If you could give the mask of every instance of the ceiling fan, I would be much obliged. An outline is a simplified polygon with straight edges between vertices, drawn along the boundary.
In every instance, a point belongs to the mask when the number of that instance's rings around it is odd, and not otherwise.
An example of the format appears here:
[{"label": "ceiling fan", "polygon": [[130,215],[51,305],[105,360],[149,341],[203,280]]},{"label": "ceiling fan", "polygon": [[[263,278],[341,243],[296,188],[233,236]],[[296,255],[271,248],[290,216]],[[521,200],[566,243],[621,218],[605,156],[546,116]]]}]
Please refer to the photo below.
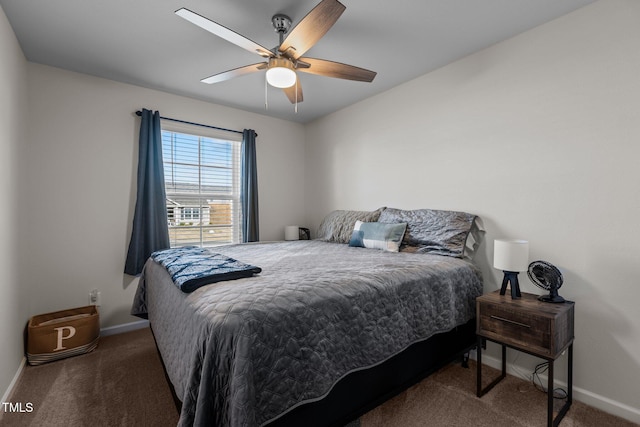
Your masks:
[{"label": "ceiling fan", "polygon": [[321,0],[290,32],[291,18],[282,14],[277,14],[272,17],[272,23],[279,36],[279,46],[272,49],[268,49],[239,34],[228,28],[185,8],[178,9],[175,13],[186,20],[244,49],[262,56],[265,61],[233,69],[204,78],[202,82],[211,84],[221,82],[266,69],[266,79],[269,84],[282,89],[292,103],[298,103],[303,101],[302,88],[297,78],[296,71],[331,77],[364,82],[371,82],[376,77],[376,72],[342,63],[302,56],[323,37],[347,8],[337,0]]}]

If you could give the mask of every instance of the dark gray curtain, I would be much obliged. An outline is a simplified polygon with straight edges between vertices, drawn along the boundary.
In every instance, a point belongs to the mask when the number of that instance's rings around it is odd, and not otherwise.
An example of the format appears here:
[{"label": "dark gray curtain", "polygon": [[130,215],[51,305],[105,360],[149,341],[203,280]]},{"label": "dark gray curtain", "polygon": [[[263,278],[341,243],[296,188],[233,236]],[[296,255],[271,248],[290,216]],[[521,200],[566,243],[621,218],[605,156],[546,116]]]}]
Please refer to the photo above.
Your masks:
[{"label": "dark gray curtain", "polygon": [[241,193],[240,195],[242,207],[243,221],[242,225],[243,229],[243,242],[252,242],[259,241],[259,225],[258,202],[258,189],[256,159],[256,134],[254,130],[246,129],[243,132],[241,167]]},{"label": "dark gray curtain", "polygon": [[160,115],[158,111],[154,112],[143,108],[141,117],[137,182],[137,196],[131,237],[124,272],[131,275],[136,275],[140,274],[146,261],[152,252],[170,247],[167,217],[163,167]]}]

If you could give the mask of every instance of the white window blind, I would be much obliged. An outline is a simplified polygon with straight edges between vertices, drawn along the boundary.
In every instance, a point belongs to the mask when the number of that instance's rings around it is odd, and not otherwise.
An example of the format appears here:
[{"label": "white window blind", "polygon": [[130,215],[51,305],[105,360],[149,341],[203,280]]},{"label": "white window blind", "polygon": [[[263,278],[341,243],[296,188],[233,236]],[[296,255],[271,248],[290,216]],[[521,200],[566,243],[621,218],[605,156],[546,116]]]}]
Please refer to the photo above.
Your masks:
[{"label": "white window blind", "polygon": [[209,246],[242,242],[240,191],[240,157],[241,141],[234,135],[219,135],[197,127],[168,127],[163,124],[162,140],[167,212],[171,248],[190,245]]}]

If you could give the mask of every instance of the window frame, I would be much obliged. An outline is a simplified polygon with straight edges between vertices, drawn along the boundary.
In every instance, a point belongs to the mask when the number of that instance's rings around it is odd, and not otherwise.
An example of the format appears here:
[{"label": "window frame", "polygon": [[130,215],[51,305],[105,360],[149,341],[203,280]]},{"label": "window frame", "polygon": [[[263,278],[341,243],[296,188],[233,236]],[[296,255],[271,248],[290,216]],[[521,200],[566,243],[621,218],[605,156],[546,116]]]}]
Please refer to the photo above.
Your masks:
[{"label": "window frame", "polygon": [[[195,245],[202,247],[212,247],[226,244],[242,242],[242,206],[240,198],[241,178],[241,160],[242,134],[188,124],[161,121],[161,126],[163,149],[163,157],[165,152],[164,141],[165,132],[170,132],[176,134],[184,134],[198,138],[198,193],[190,192],[175,192],[167,186],[168,181],[165,175],[165,188],[166,198],[165,205],[167,210],[169,235],[172,247]],[[231,184],[229,193],[202,192],[202,139],[213,139],[218,142],[231,144]],[[212,219],[213,206],[222,206],[230,203],[230,214],[231,222],[230,226],[211,224]],[[230,239],[218,241],[207,240],[205,234],[230,228]],[[183,241],[178,237],[178,231],[198,230],[198,239]],[[198,200],[197,206],[180,206],[175,200],[181,197],[186,200]],[[163,159],[163,168],[167,170],[167,159]],[[194,209],[198,209],[198,218],[193,217]],[[186,212],[191,212],[191,219],[186,218]],[[203,224],[204,219],[209,217],[209,224]],[[168,162],[174,164],[174,157]],[[206,216],[204,209],[210,209]]]}]

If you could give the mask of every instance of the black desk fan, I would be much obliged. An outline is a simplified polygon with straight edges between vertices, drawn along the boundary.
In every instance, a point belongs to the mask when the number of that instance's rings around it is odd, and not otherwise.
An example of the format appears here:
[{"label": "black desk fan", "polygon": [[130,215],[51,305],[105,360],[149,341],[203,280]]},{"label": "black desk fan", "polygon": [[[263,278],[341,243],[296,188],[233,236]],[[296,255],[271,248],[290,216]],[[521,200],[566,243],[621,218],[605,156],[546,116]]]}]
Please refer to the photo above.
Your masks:
[{"label": "black desk fan", "polygon": [[549,291],[549,295],[542,295],[538,298],[540,301],[552,303],[564,303],[565,299],[558,294],[558,289],[563,285],[563,277],[561,271],[549,262],[539,260],[530,263],[527,273],[530,279],[534,284],[543,289]]}]

